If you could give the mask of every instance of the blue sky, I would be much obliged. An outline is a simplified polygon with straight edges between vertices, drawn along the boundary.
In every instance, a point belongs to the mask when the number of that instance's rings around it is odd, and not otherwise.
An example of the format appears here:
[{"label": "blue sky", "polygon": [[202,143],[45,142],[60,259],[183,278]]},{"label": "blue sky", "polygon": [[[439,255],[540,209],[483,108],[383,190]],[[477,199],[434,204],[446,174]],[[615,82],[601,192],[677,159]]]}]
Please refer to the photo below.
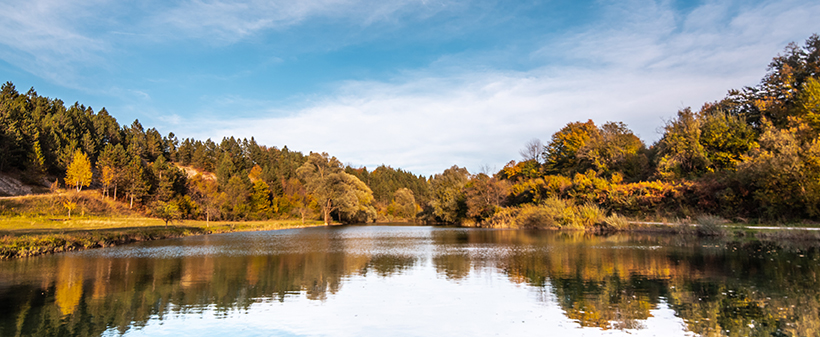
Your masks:
[{"label": "blue sky", "polygon": [[220,139],[224,136],[255,137],[262,144],[304,151],[327,152],[354,166],[391,165],[429,176],[453,165],[465,166],[473,173],[484,167],[496,170],[518,156],[518,150],[532,137],[545,141],[567,122],[592,119],[597,123],[624,121],[649,145],[659,138],[658,128],[679,109],[721,99],[729,89],[757,84],[770,60],[790,42],[803,43],[812,33],[820,33],[820,3],[813,1],[545,1],[426,0],[182,1],[35,0],[31,1],[0,1],[0,81],[12,81],[21,92],[33,86],[39,94],[108,110],[123,125],[139,119],[143,125],[184,137]]}]

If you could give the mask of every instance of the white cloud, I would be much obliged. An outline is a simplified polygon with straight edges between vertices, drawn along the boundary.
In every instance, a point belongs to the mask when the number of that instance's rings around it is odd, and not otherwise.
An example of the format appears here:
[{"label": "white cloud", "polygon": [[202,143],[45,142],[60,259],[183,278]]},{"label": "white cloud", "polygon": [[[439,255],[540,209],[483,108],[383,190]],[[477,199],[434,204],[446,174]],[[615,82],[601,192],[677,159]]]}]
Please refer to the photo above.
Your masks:
[{"label": "white cloud", "polygon": [[108,44],[102,40],[85,35],[78,28],[78,23],[88,19],[89,14],[94,12],[91,8],[102,5],[103,1],[40,0],[42,1],[10,1],[0,2],[0,58],[31,73],[57,83],[69,86],[76,86],[68,78],[80,71],[78,64],[99,64],[102,58],[97,54],[108,49]]},{"label": "white cloud", "polygon": [[[785,2],[744,9],[730,17],[716,4],[708,4],[684,17],[661,5],[631,16],[628,8],[613,12],[621,20],[605,23],[614,29],[593,26],[559,41],[553,41],[534,54],[559,53],[573,61],[574,66],[545,66],[525,72],[494,71],[447,73],[446,65],[408,74],[390,82],[366,81],[342,83],[334,95],[280,117],[215,121],[197,125],[201,136],[206,137],[236,136],[245,137],[255,136],[260,143],[305,151],[326,151],[347,162],[372,168],[382,163],[428,175],[458,163],[476,173],[482,165],[499,168],[512,159],[517,159],[517,151],[533,136],[548,142],[550,135],[569,122],[590,119],[600,123],[623,120],[641,137],[650,143],[658,139],[657,129],[680,108],[691,106],[696,109],[706,102],[721,99],[729,89],[755,84],[763,75],[770,59],[791,40],[801,41],[820,28],[812,18],[820,17],[820,5]],[[795,28],[786,32],[777,29],[780,24]]]},{"label": "white cloud", "polygon": [[[547,142],[550,135],[568,122],[593,118],[598,124],[610,120],[624,121],[647,142],[658,139],[657,128],[678,109],[722,98],[728,89],[755,84],[764,74],[766,65],[790,40],[800,43],[812,33],[820,32],[820,2],[774,1],[757,4],[708,2],[684,14],[672,9],[666,2],[640,1],[603,3],[603,19],[540,45],[507,49],[501,43],[489,51],[466,51],[442,56],[425,69],[407,71],[388,81],[351,81],[340,83],[332,95],[316,98],[299,108],[264,110],[259,118],[228,116],[213,121],[214,115],[202,113],[199,120],[176,118],[184,111],[172,111],[170,117],[162,118],[162,109],[144,103],[152,99],[146,91],[125,88],[108,91],[131,97],[125,111],[138,111],[145,116],[173,126],[173,131],[203,138],[227,136],[255,137],[261,143],[305,151],[326,151],[350,163],[372,167],[383,163],[425,174],[437,173],[454,164],[465,165],[474,173],[484,163],[496,168],[517,157],[518,149],[533,136]],[[147,39],[166,39],[168,34],[180,39],[205,38],[229,43],[272,30],[284,30],[297,25],[310,25],[312,19],[337,20],[366,28],[377,23],[389,23],[412,16],[422,18],[465,7],[461,1],[408,1],[347,0],[269,1],[190,0],[177,4],[156,3],[136,8],[146,10],[133,19],[134,30],[145,30]],[[115,17],[107,21],[99,18],[121,5],[106,1],[43,0],[0,2],[0,58],[34,74],[67,86],[84,67],[104,67],[115,40],[102,28],[126,27]],[[487,64],[504,64],[503,59],[517,57],[539,64],[533,70],[513,71],[488,68]],[[213,103],[245,106],[258,112],[265,99],[227,96]],[[569,64],[552,64],[556,58]]]},{"label": "white cloud", "polygon": [[[654,129],[662,123],[661,116],[671,116],[683,104],[701,104],[706,99],[716,99],[736,82],[729,80],[716,81],[708,76],[677,73],[656,74],[650,73],[631,74],[618,71],[594,72],[582,69],[557,69],[543,68],[525,73],[484,73],[462,78],[453,86],[453,79],[425,78],[399,85],[380,83],[354,83],[355,94],[343,95],[302,110],[290,117],[247,120],[220,121],[214,126],[220,136],[237,135],[245,137],[255,136],[260,143],[274,145],[288,145],[290,149],[326,151],[347,162],[372,167],[383,163],[425,174],[433,174],[455,164],[468,167],[474,173],[483,165],[500,168],[508,161],[517,157],[517,151],[532,136],[547,140],[554,131],[571,121],[592,119],[599,123],[611,120],[624,120],[646,139],[655,139]],[[704,82],[714,82],[712,86],[700,86]]]}]

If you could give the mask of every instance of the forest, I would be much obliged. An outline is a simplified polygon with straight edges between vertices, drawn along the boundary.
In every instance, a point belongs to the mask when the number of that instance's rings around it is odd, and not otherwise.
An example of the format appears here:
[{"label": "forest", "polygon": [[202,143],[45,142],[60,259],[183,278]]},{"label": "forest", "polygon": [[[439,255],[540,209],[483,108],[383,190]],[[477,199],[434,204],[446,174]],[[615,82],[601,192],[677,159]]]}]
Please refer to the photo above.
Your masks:
[{"label": "forest", "polygon": [[179,139],[172,133],[163,136],[154,128],[146,128],[137,120],[123,127],[104,107],[98,111],[78,103],[68,106],[61,100],[40,96],[33,88],[22,94],[8,81],[0,89],[0,171],[30,184],[75,189],[94,188],[104,195],[157,218],[214,220],[309,219],[348,223],[408,221],[493,227],[560,228],[624,227],[626,218],[692,217],[707,214],[743,222],[768,221],[820,220],[820,36],[814,34],[802,46],[792,42],[769,65],[766,74],[756,86],[730,90],[723,100],[706,103],[698,110],[682,109],[664,124],[661,139],[648,146],[622,122],[612,121],[597,124],[591,120],[572,122],[555,132],[544,146],[536,137],[524,146],[520,161],[511,160],[500,172],[471,173],[457,165],[429,177],[382,165],[374,169],[344,166],[340,160],[326,153],[305,153],[258,144],[254,138],[213,140]]}]

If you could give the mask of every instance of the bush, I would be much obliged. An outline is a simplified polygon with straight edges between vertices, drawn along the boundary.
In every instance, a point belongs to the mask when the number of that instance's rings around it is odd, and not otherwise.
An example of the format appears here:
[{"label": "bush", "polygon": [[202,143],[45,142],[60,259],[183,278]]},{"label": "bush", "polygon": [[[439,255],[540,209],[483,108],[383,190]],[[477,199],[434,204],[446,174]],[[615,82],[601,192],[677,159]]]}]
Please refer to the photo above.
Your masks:
[{"label": "bush", "polygon": [[596,205],[587,203],[577,208],[577,224],[584,228],[588,228],[600,224],[604,222],[606,218],[606,214],[601,208]]},{"label": "bush", "polygon": [[560,227],[560,224],[557,220],[556,208],[544,205],[540,205],[536,206],[532,205],[526,205],[521,208],[519,213],[515,220],[517,227],[522,228],[553,228]]},{"label": "bush", "polygon": [[485,227],[502,228],[517,228],[516,218],[520,212],[520,208],[502,208],[498,210],[481,224]]},{"label": "bush", "polygon": [[[516,208],[503,208],[484,221],[482,225],[486,227],[505,228],[556,229],[560,228],[575,229],[592,229],[597,226],[605,224],[607,218],[604,210],[593,204],[585,204],[581,206],[576,206],[570,201],[554,197],[545,199],[540,205],[526,204]],[[622,228],[626,222],[625,218],[620,217],[617,223],[618,228]]]},{"label": "bush", "polygon": [[627,218],[618,214],[613,213],[613,214],[605,218],[603,222],[605,226],[609,229],[618,230],[626,229],[629,225]]},{"label": "bush", "polygon": [[727,231],[724,225],[725,220],[719,217],[711,215],[701,215],[696,218],[697,223],[697,227],[696,232],[698,236],[725,236]]}]

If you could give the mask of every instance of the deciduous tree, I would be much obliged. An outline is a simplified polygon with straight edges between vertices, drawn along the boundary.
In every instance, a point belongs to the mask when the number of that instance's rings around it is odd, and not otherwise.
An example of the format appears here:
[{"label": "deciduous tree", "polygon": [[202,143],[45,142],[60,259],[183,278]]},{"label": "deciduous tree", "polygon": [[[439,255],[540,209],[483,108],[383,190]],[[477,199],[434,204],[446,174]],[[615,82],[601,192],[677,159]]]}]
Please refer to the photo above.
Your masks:
[{"label": "deciduous tree", "polygon": [[181,213],[177,204],[174,202],[156,201],[152,208],[152,213],[157,217],[164,220],[166,229],[170,221],[171,222],[181,219]]},{"label": "deciduous tree", "polygon": [[700,140],[702,122],[690,108],[678,111],[677,118],[666,123],[662,139],[658,143],[658,174],[663,178],[672,180],[697,176],[707,171],[711,163]]},{"label": "deciduous tree", "polygon": [[218,195],[218,184],[214,181],[206,178],[201,174],[197,174],[188,181],[189,185],[189,189],[195,201],[201,205],[204,209],[206,217],[206,226],[209,226],[210,217],[218,215],[218,209],[217,205]]},{"label": "deciduous tree", "polygon": [[375,210],[371,204],[373,200],[372,191],[360,180],[354,176],[343,172],[341,162],[325,153],[311,153],[305,163],[296,171],[304,182],[308,192],[316,199],[322,210],[324,220],[327,225],[330,221],[332,211],[339,211],[341,221],[343,216],[349,221],[358,222],[358,221],[375,219]]},{"label": "deciduous tree", "polygon": [[509,193],[510,183],[505,180],[500,180],[482,173],[472,177],[467,185],[465,189],[467,212],[467,216],[480,220],[487,218],[495,213]]},{"label": "deciduous tree", "polygon": [[430,203],[433,210],[433,214],[442,221],[450,223],[458,222],[466,216],[467,209],[466,204],[466,198],[463,189],[469,180],[469,173],[466,168],[461,168],[456,166],[447,169],[440,174],[435,175],[431,180],[432,199]]},{"label": "deciduous tree", "polygon": [[73,159],[67,170],[65,181],[67,185],[74,186],[79,193],[82,187],[90,185],[92,178],[91,164],[85,153],[78,149],[75,151]]},{"label": "deciduous tree", "polygon": [[406,188],[399,188],[394,194],[393,200],[392,202],[396,211],[395,215],[407,219],[414,219],[417,212],[417,207],[414,195],[412,191]]},{"label": "deciduous tree", "polygon": [[545,167],[548,174],[559,174],[569,176],[575,173],[584,171],[580,167],[580,159],[577,155],[579,150],[599,131],[591,119],[586,122],[575,122],[567,124],[564,128],[553,134],[550,143],[545,147],[544,155]]}]

